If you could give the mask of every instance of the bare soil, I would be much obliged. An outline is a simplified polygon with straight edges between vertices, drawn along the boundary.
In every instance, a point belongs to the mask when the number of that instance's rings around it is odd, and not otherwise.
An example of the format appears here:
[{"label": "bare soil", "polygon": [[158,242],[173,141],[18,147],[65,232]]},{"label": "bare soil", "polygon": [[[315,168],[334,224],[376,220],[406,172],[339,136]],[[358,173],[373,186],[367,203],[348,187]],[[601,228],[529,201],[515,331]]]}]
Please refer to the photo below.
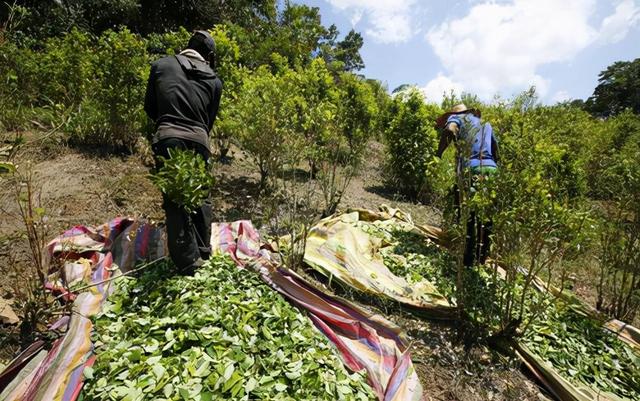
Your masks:
[{"label": "bare soil", "polygon": [[[140,152],[134,155],[97,155],[93,152],[71,148],[55,143],[45,143],[35,140],[18,152],[12,160],[24,170],[29,164],[34,172],[34,182],[40,193],[40,201],[46,212],[49,238],[53,238],[66,229],[78,225],[97,225],[118,216],[146,217],[156,221],[164,220],[159,193],[148,178],[151,161],[148,152]],[[395,310],[389,318],[405,329],[412,341],[411,352],[428,400],[536,400],[544,398],[535,384],[525,377],[514,362],[481,346],[468,349],[454,342],[455,329],[444,324],[427,322],[407,313]],[[258,198],[259,177],[249,158],[237,149],[233,149],[230,162],[216,164],[214,169],[217,183],[213,192],[214,204],[214,219],[220,221],[251,219],[259,225],[265,217]],[[386,186],[382,178],[383,146],[374,142],[370,147],[362,173],[353,179],[342,198],[340,209],[352,207],[375,209],[383,203],[409,212],[417,223],[437,224],[440,220],[438,210],[408,201]],[[5,180],[0,187],[0,273],[9,270],[8,265],[26,266],[30,261],[28,247],[14,194],[15,187]],[[0,364],[10,359],[19,350],[19,344],[7,340],[7,336],[14,328],[0,327]],[[12,303],[14,282],[9,275],[0,274],[0,296]]]},{"label": "bare soil", "polygon": [[[266,213],[262,209],[261,200],[258,195],[260,178],[256,168],[249,157],[243,151],[233,146],[230,152],[230,160],[225,163],[217,163],[214,168],[217,184],[213,191],[214,211],[214,218],[221,221],[241,219],[251,219],[257,226],[261,226]],[[370,144],[360,173],[351,180],[343,195],[339,207],[340,211],[352,208],[364,208],[377,210],[383,203],[410,213],[415,222],[423,224],[437,224],[440,220],[439,212],[434,208],[407,200],[391,188],[387,187],[382,177],[383,145],[375,141]],[[308,166],[301,165],[302,170]]]},{"label": "bare soil", "polygon": [[412,341],[411,347],[412,357],[428,399],[445,401],[516,400],[528,401],[548,399],[540,388],[520,371],[518,362],[480,345],[466,347],[461,343],[456,342],[457,333],[455,328],[443,323],[427,322],[413,316],[400,316],[392,315],[391,319],[405,329]]}]

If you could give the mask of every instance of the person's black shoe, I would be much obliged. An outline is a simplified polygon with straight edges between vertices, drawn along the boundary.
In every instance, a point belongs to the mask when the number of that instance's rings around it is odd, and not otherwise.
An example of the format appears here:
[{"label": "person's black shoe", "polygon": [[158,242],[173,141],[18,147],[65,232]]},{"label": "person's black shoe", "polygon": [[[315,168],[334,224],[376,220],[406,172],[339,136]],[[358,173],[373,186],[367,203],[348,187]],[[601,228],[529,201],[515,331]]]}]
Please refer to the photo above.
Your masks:
[{"label": "person's black shoe", "polygon": [[211,256],[211,252],[210,248],[200,248],[200,258],[204,261],[205,261],[209,260]]},{"label": "person's black shoe", "polygon": [[195,262],[188,266],[178,269],[178,273],[181,275],[188,276],[192,276],[194,275],[196,270],[200,268],[205,262],[202,258],[198,258]]}]

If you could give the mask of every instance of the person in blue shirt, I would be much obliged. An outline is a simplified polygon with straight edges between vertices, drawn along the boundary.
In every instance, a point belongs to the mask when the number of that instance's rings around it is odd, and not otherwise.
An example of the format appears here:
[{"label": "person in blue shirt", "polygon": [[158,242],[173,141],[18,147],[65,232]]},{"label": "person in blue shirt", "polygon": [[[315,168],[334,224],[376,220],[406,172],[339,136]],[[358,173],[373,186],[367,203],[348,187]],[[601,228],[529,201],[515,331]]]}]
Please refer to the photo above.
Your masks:
[{"label": "person in blue shirt", "polygon": [[[469,188],[464,188],[466,193],[472,195],[477,189],[478,183],[495,173],[498,165],[498,144],[490,124],[481,122],[481,113],[475,109],[469,109],[462,103],[453,107],[451,111],[438,118],[437,125],[441,130],[440,142],[436,155],[439,159],[452,142],[456,144],[456,174],[463,179],[458,181],[469,182]],[[476,212],[472,210],[467,221],[467,228],[464,259],[465,266],[473,266],[476,262],[484,265],[490,246],[490,238],[492,227],[492,220],[485,217],[484,221],[479,222]],[[455,187],[455,201],[458,218],[460,217],[460,206],[461,188]]]}]

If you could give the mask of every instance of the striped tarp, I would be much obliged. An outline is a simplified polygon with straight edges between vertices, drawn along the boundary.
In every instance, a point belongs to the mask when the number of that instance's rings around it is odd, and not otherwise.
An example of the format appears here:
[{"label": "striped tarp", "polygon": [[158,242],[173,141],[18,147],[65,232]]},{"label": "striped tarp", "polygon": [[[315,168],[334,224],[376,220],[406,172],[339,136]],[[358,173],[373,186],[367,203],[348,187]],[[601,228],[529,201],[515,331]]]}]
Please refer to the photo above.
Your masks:
[{"label": "striped tarp", "polygon": [[262,247],[258,233],[248,220],[233,223],[214,224],[212,231],[212,249],[230,254],[237,264],[258,271],[264,281],[294,304],[308,312],[311,319],[319,330],[336,346],[346,366],[354,371],[366,370],[369,383],[381,401],[417,401],[423,399],[421,385],[411,360],[406,342],[401,338],[399,329],[387,320],[320,291],[294,272],[279,264],[274,258],[271,249],[266,245]]},{"label": "striped tarp", "polygon": [[[95,358],[90,337],[93,326],[90,318],[101,310],[103,302],[112,290],[110,278],[122,271],[130,270],[137,261],[155,259],[165,254],[163,230],[146,222],[122,218],[118,218],[96,228],[78,226],[66,231],[47,245],[48,265],[62,265],[62,270],[54,271],[49,277],[46,287],[59,297],[73,302],[71,315],[63,318],[53,326],[57,329],[66,329],[65,335],[55,341],[49,351],[36,363],[28,363],[39,354],[34,353],[16,358],[24,368],[2,373],[4,383],[8,383],[4,389],[0,388],[0,401],[72,401],[78,398],[82,387],[84,368],[93,364]],[[94,284],[78,294],[67,290],[71,286],[86,286]]]}]

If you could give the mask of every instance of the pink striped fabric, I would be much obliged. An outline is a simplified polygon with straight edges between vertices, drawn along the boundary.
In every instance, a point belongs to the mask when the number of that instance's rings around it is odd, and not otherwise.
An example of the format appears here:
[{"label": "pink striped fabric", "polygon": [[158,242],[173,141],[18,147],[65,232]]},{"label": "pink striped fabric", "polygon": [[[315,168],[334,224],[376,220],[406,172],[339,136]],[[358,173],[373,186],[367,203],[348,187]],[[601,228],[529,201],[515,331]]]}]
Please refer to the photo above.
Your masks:
[{"label": "pink striped fabric", "polygon": [[[346,302],[323,293],[295,273],[281,266],[273,259],[271,249],[261,246],[259,234],[247,220],[228,224],[213,224],[212,243],[217,250],[228,253],[239,265],[256,269],[268,284],[297,306],[307,311],[314,324],[336,347],[346,366],[354,371],[366,370],[371,385],[381,401],[422,401],[422,388],[411,361],[406,342],[402,339],[398,328],[380,316],[373,315]],[[67,333],[56,342],[43,360],[24,379],[12,382],[5,388],[1,398],[7,401],[75,401],[81,392],[84,368],[93,364],[94,358],[90,336],[92,325],[89,317],[98,312],[111,290],[109,283],[100,284],[81,294],[66,292],[67,285],[54,273],[47,284],[48,288],[74,303],[72,316],[61,319],[57,326],[67,325]],[[153,260],[167,253],[162,230],[149,224],[128,219],[116,219],[98,228],[79,226],[69,230],[51,242],[47,248],[50,260],[60,259],[72,274],[66,278],[82,280],[87,283],[98,283],[116,274],[117,269],[128,272],[138,260]]]},{"label": "pink striped fabric", "polygon": [[381,317],[372,315],[344,301],[323,293],[294,272],[284,267],[276,262],[268,246],[261,246],[258,233],[248,220],[232,223],[213,224],[211,248],[229,254],[239,266],[250,268],[259,272],[264,281],[295,305],[307,311],[311,319],[319,330],[335,345],[346,366],[354,371],[366,370],[369,382],[381,401],[417,401],[423,399],[421,385],[411,361],[406,342],[400,337],[398,328]]},{"label": "pink striped fabric", "polygon": [[[16,379],[5,388],[0,397],[4,401],[72,401],[77,399],[81,391],[84,369],[94,363],[93,348],[90,337],[93,326],[90,317],[99,312],[106,297],[112,292],[111,283],[101,283],[121,271],[129,271],[137,261],[152,260],[166,254],[162,229],[148,223],[131,219],[118,218],[96,228],[78,226],[68,230],[47,245],[48,266],[55,260],[62,262],[64,275],[54,272],[50,275],[46,287],[66,300],[73,301],[72,314],[64,317],[53,326],[57,328],[67,327],[65,335],[56,341],[44,359],[22,380]],[[85,284],[100,283],[77,295],[66,290],[70,281]]]}]

